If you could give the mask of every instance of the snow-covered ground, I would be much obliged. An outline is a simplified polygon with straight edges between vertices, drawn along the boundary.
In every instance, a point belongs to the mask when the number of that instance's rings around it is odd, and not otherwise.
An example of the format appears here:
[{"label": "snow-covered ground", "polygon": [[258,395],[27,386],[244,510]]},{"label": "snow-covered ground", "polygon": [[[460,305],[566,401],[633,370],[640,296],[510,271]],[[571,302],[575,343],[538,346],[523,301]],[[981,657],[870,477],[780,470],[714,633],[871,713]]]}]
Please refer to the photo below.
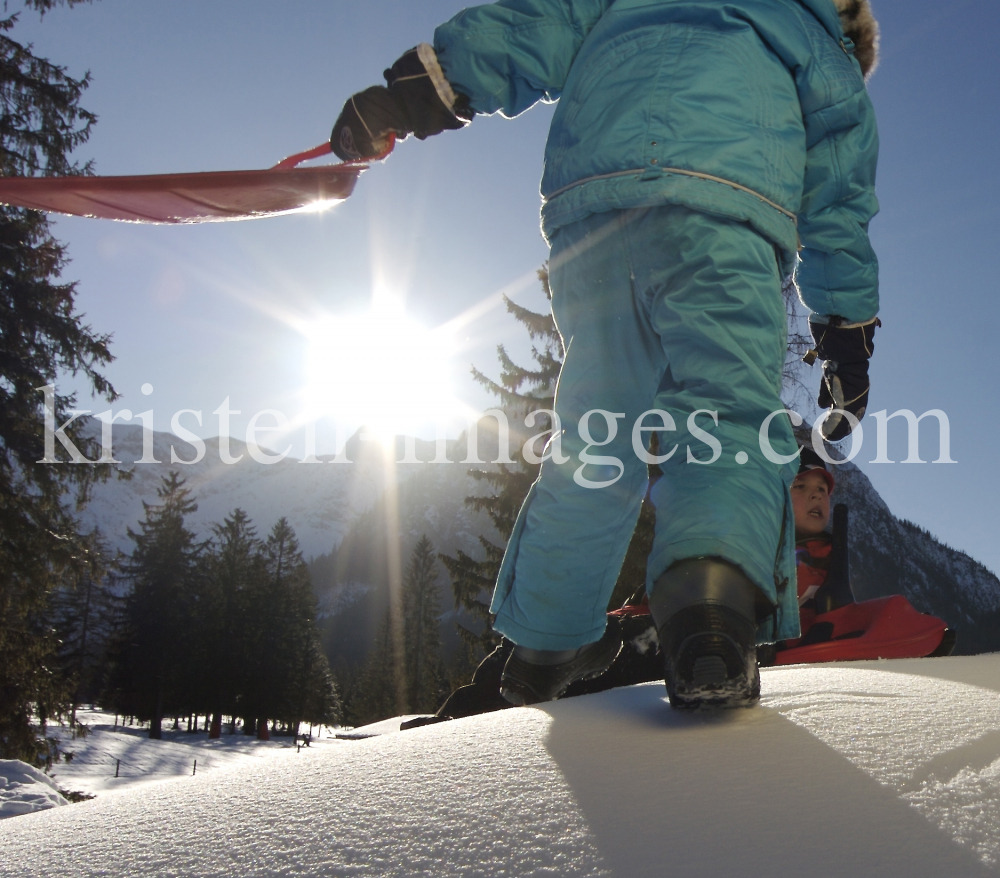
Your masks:
[{"label": "snow-covered ground", "polygon": [[[76,717],[87,733],[74,735],[68,725],[49,725],[47,735],[58,739],[61,759],[47,775],[17,760],[0,760],[0,819],[69,804],[62,794],[80,794],[80,798],[91,798],[103,793],[216,770],[250,760],[272,756],[277,751],[297,749],[291,738],[277,737],[267,742],[240,733],[223,735],[222,739],[208,740],[206,732],[189,733],[181,729],[164,728],[162,740],[150,741],[145,727],[119,725],[115,716],[96,709],[80,709]],[[340,742],[341,729],[313,727],[309,747],[321,747]]]},{"label": "snow-covered ground", "polygon": [[[59,738],[61,752],[72,757],[54,766],[50,774],[60,789],[91,795],[161,781],[166,779],[201,774],[247,761],[267,757],[280,750],[296,750],[291,737],[276,737],[267,742],[242,734],[224,734],[220,739],[209,740],[206,732],[188,733],[184,721],[178,731],[170,728],[171,721],[165,721],[162,741],[149,741],[147,728],[115,724],[116,716],[97,710],[81,709],[76,718],[89,730],[85,736],[73,738],[67,727],[50,727],[49,734]],[[335,730],[315,727],[311,746],[321,746],[335,740]]]},{"label": "snow-covered ground", "polygon": [[311,875],[696,876],[974,876],[1000,873],[1000,655],[777,668],[765,671],[762,708],[713,714],[684,714],[668,709],[661,684],[650,684],[421,728],[384,734],[304,749],[272,748],[268,757],[247,759],[196,776],[104,792],[93,800],[0,822],[0,875],[151,876]]}]

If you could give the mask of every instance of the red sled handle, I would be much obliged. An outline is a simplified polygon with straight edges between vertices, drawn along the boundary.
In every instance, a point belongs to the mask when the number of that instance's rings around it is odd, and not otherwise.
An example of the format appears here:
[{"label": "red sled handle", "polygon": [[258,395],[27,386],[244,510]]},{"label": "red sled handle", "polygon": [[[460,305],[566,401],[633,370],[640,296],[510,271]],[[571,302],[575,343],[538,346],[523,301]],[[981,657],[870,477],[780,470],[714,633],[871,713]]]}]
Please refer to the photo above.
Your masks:
[{"label": "red sled handle", "polygon": [[[286,170],[291,169],[303,162],[329,154],[333,151],[328,141],[313,148],[290,156],[282,160],[270,169],[273,170]],[[385,159],[393,150],[395,145],[395,133],[389,132],[387,140],[387,146],[382,152],[374,156],[340,163],[342,167],[365,165]]]}]

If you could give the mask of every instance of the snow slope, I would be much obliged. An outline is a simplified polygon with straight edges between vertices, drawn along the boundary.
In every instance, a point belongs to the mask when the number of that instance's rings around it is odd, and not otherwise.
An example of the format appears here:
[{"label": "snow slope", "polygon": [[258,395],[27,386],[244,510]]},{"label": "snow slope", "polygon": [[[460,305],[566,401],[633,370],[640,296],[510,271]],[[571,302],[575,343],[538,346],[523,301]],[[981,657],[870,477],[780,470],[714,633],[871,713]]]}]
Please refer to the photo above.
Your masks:
[{"label": "snow slope", "polygon": [[[220,739],[209,740],[206,732],[190,733],[183,729],[164,728],[162,740],[150,741],[147,727],[117,725],[115,716],[97,709],[83,709],[77,711],[77,720],[87,731],[85,735],[73,735],[68,725],[49,724],[46,735],[57,740],[62,758],[46,774],[18,760],[0,760],[0,818],[18,816],[69,803],[63,795],[81,794],[88,797],[180,777],[205,774],[251,760],[270,757],[276,750],[295,749],[298,739],[275,736],[271,741],[261,741],[238,730],[235,734],[228,733],[228,723]],[[343,746],[340,728],[311,727],[310,747]],[[380,729],[359,734],[381,733]],[[203,728],[204,717],[198,717]]]},{"label": "snow slope", "polygon": [[974,657],[773,668],[764,672],[762,708],[716,714],[681,714],[666,707],[662,685],[650,684],[302,751],[286,750],[217,772],[101,795],[96,800],[0,822],[0,875],[313,875],[700,876],[763,874],[771,876],[996,876],[1000,846],[1000,654]]}]

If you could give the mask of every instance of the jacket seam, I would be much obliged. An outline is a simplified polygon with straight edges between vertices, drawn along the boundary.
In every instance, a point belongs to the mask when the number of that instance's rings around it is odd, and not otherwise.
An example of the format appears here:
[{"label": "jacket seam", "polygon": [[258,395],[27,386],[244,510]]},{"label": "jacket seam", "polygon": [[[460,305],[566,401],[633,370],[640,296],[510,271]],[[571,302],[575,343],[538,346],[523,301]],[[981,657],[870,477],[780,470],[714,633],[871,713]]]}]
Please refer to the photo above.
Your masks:
[{"label": "jacket seam", "polygon": [[[787,217],[797,224],[798,218],[793,212],[789,211],[752,189],[730,180],[701,172],[669,167],[657,169],[663,174],[675,174],[692,177],[722,184],[743,192],[750,194]],[[644,175],[651,169],[639,168],[597,175],[584,178],[562,187],[547,195],[543,196],[543,203],[547,203],[562,194],[574,188],[591,182],[633,175]]]}]

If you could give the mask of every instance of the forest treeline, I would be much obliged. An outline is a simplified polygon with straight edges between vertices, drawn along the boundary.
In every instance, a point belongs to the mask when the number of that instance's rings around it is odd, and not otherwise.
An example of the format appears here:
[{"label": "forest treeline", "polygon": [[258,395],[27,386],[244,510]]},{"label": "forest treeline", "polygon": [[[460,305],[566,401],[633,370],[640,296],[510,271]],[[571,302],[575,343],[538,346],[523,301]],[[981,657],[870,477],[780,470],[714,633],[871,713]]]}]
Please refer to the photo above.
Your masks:
[{"label": "forest treeline", "polygon": [[307,569],[292,529],[283,517],[262,540],[244,511],[236,508],[222,523],[212,526],[213,538],[200,544],[183,521],[197,506],[173,471],[159,489],[160,504],[148,506],[138,532],[128,531],[136,547],[121,567],[129,587],[124,599],[119,630],[110,637],[101,706],[150,722],[150,737],[158,737],[163,716],[212,715],[211,736],[219,735],[223,715],[243,717],[245,728],[266,730],[266,720],[276,720],[297,730],[299,722],[334,724],[339,718],[339,701],[315,625],[316,604]]},{"label": "forest treeline", "polygon": [[54,739],[47,736],[47,723],[57,719],[75,727],[77,706],[90,703],[148,725],[150,738],[161,738],[164,720],[205,716],[209,737],[219,737],[225,727],[234,732],[240,719],[243,730],[268,739],[272,728],[296,736],[302,723],[331,725],[342,721],[341,699],[321,644],[316,618],[317,602],[293,529],[282,517],[263,538],[240,508],[212,527],[210,538],[199,541],[185,520],[198,507],[181,479],[172,471],[161,480],[157,502],[144,504],[145,514],[136,531],[128,530],[134,546],[130,554],[112,558],[99,533],[73,537],[74,562],[22,623],[33,635],[31,643],[46,683],[45,690],[7,688],[7,701],[16,696],[19,712],[3,718],[8,730],[19,719],[27,733],[0,735],[0,758],[16,758],[42,766],[57,757]]},{"label": "forest treeline", "polygon": [[71,694],[70,704],[99,703],[104,709],[149,723],[150,737],[160,738],[164,717],[210,716],[209,736],[220,736],[224,723],[242,719],[243,728],[267,738],[270,722],[296,734],[300,723],[332,724],[340,720],[340,700],[322,648],[316,623],[316,600],[294,532],[285,519],[279,519],[266,537],[259,537],[247,514],[238,508],[212,528],[212,538],[200,542],[184,521],[197,507],[183,481],[173,471],[161,481],[156,504],[147,504],[137,531],[128,530],[135,548],[110,566],[98,564],[99,551],[92,547],[93,559],[81,579],[53,592],[50,623],[58,638],[59,669]]}]

